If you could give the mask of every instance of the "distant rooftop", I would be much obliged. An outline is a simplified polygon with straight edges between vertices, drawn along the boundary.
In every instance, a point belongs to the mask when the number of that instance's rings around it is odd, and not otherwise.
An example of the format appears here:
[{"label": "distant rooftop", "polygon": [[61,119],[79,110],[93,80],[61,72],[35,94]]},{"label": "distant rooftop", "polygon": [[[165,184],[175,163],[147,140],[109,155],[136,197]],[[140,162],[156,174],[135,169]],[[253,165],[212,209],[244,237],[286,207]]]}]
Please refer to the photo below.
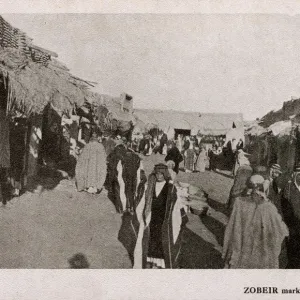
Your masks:
[{"label": "distant rooftop", "polygon": [[207,113],[195,112],[172,110],[146,109],[135,109],[134,113],[138,119],[146,124],[151,123],[156,125],[162,129],[174,128],[192,130],[196,129],[200,131],[205,134],[226,134],[227,131],[233,127],[233,122],[236,127],[244,127],[243,114],[217,113]]}]

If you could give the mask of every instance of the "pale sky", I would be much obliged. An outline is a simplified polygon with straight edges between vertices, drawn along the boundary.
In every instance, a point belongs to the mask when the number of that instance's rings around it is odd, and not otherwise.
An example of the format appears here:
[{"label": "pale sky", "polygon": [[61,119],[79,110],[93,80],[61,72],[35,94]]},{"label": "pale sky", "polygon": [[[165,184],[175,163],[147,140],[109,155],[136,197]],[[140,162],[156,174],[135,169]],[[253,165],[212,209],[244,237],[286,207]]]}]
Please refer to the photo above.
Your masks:
[{"label": "pale sky", "polygon": [[272,109],[279,109],[284,101],[290,100],[291,96],[300,97],[300,16],[295,16],[268,14],[227,15],[207,14],[163,14],[116,14],[112,15],[98,14],[25,14],[6,15],[2,16],[14,26],[24,31],[33,38],[35,44],[58,53],[59,59],[68,66],[73,74],[83,78],[98,82],[96,91],[114,96],[127,92],[134,97],[135,108],[153,108],[198,111],[203,113],[208,112],[242,113],[247,121],[262,116]]}]

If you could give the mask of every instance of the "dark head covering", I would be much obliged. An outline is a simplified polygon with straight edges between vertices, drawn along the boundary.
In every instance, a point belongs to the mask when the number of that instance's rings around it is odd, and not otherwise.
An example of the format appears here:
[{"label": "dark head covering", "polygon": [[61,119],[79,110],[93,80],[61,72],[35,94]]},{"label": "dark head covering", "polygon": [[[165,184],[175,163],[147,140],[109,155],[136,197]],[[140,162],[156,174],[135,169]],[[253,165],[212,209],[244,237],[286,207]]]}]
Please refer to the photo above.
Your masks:
[{"label": "dark head covering", "polygon": [[282,172],[281,168],[279,164],[272,164],[271,167],[273,169],[279,173],[281,174]]},{"label": "dark head covering", "polygon": [[168,170],[168,166],[162,163],[158,164],[157,163],[154,167],[154,171],[153,173],[155,174],[159,172],[160,173],[162,173],[165,179],[166,180],[170,180],[171,178],[171,177]]},{"label": "dark head covering", "polygon": [[300,163],[299,163],[295,165],[294,170],[295,174],[297,172],[300,172]]}]

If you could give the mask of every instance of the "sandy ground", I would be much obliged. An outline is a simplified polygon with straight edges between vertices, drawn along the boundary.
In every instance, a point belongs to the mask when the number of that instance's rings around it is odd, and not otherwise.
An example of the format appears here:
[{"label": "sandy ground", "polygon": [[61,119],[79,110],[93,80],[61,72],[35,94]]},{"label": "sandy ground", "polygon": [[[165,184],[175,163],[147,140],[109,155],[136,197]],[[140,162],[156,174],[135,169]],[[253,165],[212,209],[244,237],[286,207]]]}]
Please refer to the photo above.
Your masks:
[{"label": "sandy ground", "polygon": [[104,193],[99,195],[92,195],[85,193],[77,193],[73,184],[69,182],[65,182],[52,190],[44,191],[40,193],[27,193],[18,198],[15,198],[0,210],[1,218],[1,247],[0,264],[1,268],[70,268],[69,259],[81,252],[86,258],[91,268],[130,268],[131,264],[126,251],[117,239],[118,231],[121,225],[121,216],[116,214],[113,206]]},{"label": "sandy ground", "polygon": [[[0,233],[1,245],[0,268],[71,268],[69,261],[75,254],[82,253],[88,262],[90,268],[131,268],[131,263],[127,252],[118,239],[118,235],[122,222],[121,215],[117,214],[105,191],[98,195],[92,195],[85,193],[77,193],[73,181],[63,180],[59,185],[48,184],[51,188],[46,190],[47,184],[39,188],[34,192],[28,192],[18,198],[12,199],[7,205],[0,208],[1,220],[1,229]],[[227,199],[232,182],[232,178],[213,172],[206,171],[205,173],[196,173],[188,174],[180,172],[178,178],[181,182],[189,182],[201,187],[208,193],[210,198],[209,203],[211,207],[207,216],[201,217],[189,214],[189,222],[185,234],[185,240],[180,258],[180,268],[223,268],[223,263],[221,257],[223,235],[227,219],[222,205]],[[147,175],[151,171],[155,163],[163,161],[164,157],[158,154],[144,158],[144,164]]]}]

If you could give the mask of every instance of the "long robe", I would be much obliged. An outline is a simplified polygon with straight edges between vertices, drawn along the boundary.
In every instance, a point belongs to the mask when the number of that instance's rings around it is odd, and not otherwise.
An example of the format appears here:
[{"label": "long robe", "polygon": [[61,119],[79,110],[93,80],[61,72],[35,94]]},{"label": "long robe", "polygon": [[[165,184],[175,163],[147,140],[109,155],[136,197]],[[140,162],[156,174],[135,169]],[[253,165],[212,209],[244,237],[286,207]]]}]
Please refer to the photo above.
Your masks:
[{"label": "long robe", "polygon": [[11,148],[10,157],[10,169],[11,183],[14,188],[21,190],[22,186],[22,180],[24,168],[24,163],[26,148],[25,140],[26,132],[26,123],[20,121],[13,124],[11,122],[10,133],[10,150]]},{"label": "long robe", "polygon": [[216,168],[216,160],[217,156],[215,155],[211,149],[208,150],[209,166],[209,170],[215,170]]},{"label": "long robe", "polygon": [[207,158],[205,150],[203,151],[201,151],[198,156],[195,167],[195,170],[201,172],[205,172],[205,170],[206,162]]},{"label": "long robe", "polygon": [[189,149],[190,145],[190,140],[185,140],[183,146],[183,150],[185,151]]},{"label": "long robe", "polygon": [[109,155],[113,150],[115,148],[116,144],[111,138],[107,138],[109,139],[105,140],[104,144],[103,142],[105,149],[107,157],[108,155],[109,157]]},{"label": "long robe", "polygon": [[176,146],[173,146],[169,151],[168,149],[167,156],[166,155],[165,160],[166,162],[170,160],[174,161],[175,165],[174,170],[176,173],[177,175],[179,172],[179,165],[183,160],[183,158],[179,150]]},{"label": "long robe", "polygon": [[121,166],[119,166],[119,170],[122,174],[120,180],[120,186],[124,185],[124,194],[121,198],[123,200],[125,196],[126,201],[122,200],[122,206],[123,210],[126,208],[131,209],[135,208],[135,199],[137,192],[138,187],[141,181],[147,181],[144,171],[141,159],[132,149],[128,149],[124,155],[121,160]]},{"label": "long robe", "polygon": [[4,111],[0,109],[0,168],[9,168],[10,166],[10,151],[9,134],[10,130],[9,129],[9,122],[7,117],[6,116]]},{"label": "long robe", "polygon": [[162,259],[164,259],[164,255],[161,235],[162,233],[162,228],[166,211],[166,203],[168,190],[168,186],[165,182],[162,189],[158,195],[156,195],[156,187],[153,192],[152,209],[152,215],[151,220],[149,225],[150,233],[148,251],[148,257]]},{"label": "long robe", "polygon": [[166,134],[164,133],[160,139],[159,144],[159,153],[162,154],[163,154],[163,149],[166,144],[167,144],[168,140],[168,138]]},{"label": "long robe", "polygon": [[185,161],[184,166],[185,164],[185,169],[190,171],[194,171],[194,165],[196,156],[195,153],[194,149],[187,149],[185,152]]},{"label": "long robe", "polygon": [[84,190],[84,189],[92,187],[101,190],[104,184],[106,177],[106,156],[104,146],[96,140],[92,140],[84,147],[82,152],[78,159],[76,167],[76,180],[77,190],[80,191]]},{"label": "long robe", "polygon": [[[166,182],[167,194],[164,218],[161,228],[161,243],[163,250],[163,255],[166,268],[176,268],[182,244],[182,239],[183,229],[187,221],[187,217],[183,207],[180,201],[177,201],[177,194],[176,187],[170,182]],[[134,263],[133,268],[145,268],[146,266],[150,239],[151,235],[150,230],[150,225],[152,217],[152,204],[154,191],[156,182],[156,177],[152,173],[149,177],[147,188],[138,205],[136,211],[136,219],[138,224],[137,239],[134,251]]]},{"label": "long robe", "polygon": [[243,165],[238,168],[236,176],[235,176],[233,185],[230,191],[229,199],[227,205],[228,208],[232,209],[234,202],[237,197],[241,196],[247,187],[247,182],[253,173],[253,170],[251,166],[245,165]]},{"label": "long robe", "polygon": [[144,150],[146,145],[146,139],[144,138],[142,138],[139,143],[138,151],[141,153],[143,153]]},{"label": "long robe", "polygon": [[288,253],[289,267],[291,268],[300,269],[300,259],[299,255],[300,251],[300,192],[297,188],[294,182],[289,181],[287,184],[282,194],[282,211],[285,221],[289,228],[290,232],[290,237],[287,243]]},{"label": "long robe", "polygon": [[268,201],[264,201],[260,203],[253,201],[252,194],[248,196],[240,197],[236,198],[230,218],[225,231],[223,250],[222,256],[229,268],[238,269],[274,269],[279,268],[279,258],[284,240],[289,234],[288,229],[274,205]]},{"label": "long robe", "polygon": [[145,143],[145,147],[143,153],[145,156],[149,156],[151,155],[153,150],[152,143],[151,139],[146,139]]},{"label": "long robe", "polygon": [[176,141],[176,146],[180,152],[181,153],[183,149],[183,144],[182,146],[183,142],[182,140],[179,136],[178,139]]},{"label": "long robe", "polygon": [[[124,200],[126,203],[125,192],[125,185],[123,180],[122,171],[122,160],[126,153],[126,148],[122,145],[117,145],[107,158],[107,176],[105,184],[106,188],[108,191],[108,196],[115,206],[117,211],[121,212],[123,209]],[[121,196],[123,197],[121,200]]]},{"label": "long robe", "polygon": [[270,200],[276,207],[279,213],[282,215],[281,198],[281,196],[279,190],[277,179],[275,178],[270,184],[268,189],[266,192],[266,194]]}]

